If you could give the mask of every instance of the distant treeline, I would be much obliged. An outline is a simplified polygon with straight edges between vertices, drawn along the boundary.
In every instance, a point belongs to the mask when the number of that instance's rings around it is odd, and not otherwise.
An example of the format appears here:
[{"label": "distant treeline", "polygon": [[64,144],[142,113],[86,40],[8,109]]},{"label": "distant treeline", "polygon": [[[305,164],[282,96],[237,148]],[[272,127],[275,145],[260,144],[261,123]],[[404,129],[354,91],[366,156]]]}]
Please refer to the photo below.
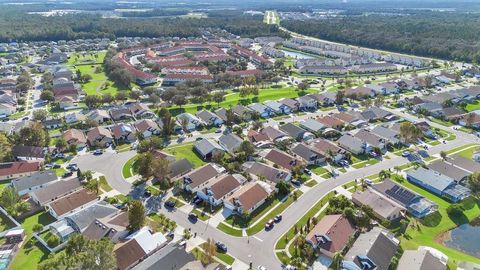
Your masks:
[{"label": "distant treeline", "polygon": [[480,63],[480,14],[422,12],[405,16],[383,16],[379,15],[361,16],[349,16],[327,20],[309,21],[282,21],[281,24],[289,30],[303,34],[327,40],[380,49],[436,58]]},{"label": "distant treeline", "polygon": [[46,41],[69,40],[92,38],[108,38],[113,39],[117,37],[187,37],[199,35],[199,27],[219,27],[239,36],[250,37],[276,35],[284,35],[277,26],[263,24],[263,16],[256,16],[244,15],[240,12],[213,13],[207,18],[196,19],[192,18],[171,18],[123,19],[103,18],[99,15],[89,14],[73,14],[61,16],[44,17],[39,15],[31,15],[24,12],[2,10],[0,14],[0,42],[19,41]]},{"label": "distant treeline", "polygon": [[189,11],[185,9],[156,9],[158,8],[150,10],[144,11],[122,11],[121,14],[122,17],[146,17],[144,18],[153,17],[172,16],[176,16],[187,15]]}]

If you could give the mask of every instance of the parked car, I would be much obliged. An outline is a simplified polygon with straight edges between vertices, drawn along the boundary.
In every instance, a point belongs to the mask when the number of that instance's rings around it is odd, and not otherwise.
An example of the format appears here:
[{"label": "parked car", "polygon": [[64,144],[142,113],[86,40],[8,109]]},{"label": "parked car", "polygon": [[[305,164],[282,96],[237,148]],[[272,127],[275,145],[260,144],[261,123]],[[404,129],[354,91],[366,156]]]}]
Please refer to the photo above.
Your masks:
[{"label": "parked car", "polygon": [[402,153],[402,157],[406,157],[410,156],[411,152],[410,154],[410,151],[405,151]]},{"label": "parked car", "polygon": [[292,178],[291,183],[296,186],[301,186],[301,182],[297,180],[293,179]]},{"label": "parked car", "polygon": [[165,207],[170,208],[174,208],[175,206],[175,202],[171,201],[167,201],[164,203]]},{"label": "parked car", "polygon": [[198,216],[194,213],[189,213],[188,215],[188,219],[190,219],[192,221],[196,221],[198,218]]},{"label": "parked car", "polygon": [[227,246],[223,243],[219,241],[217,241],[216,244],[217,249],[223,252],[227,252]]},{"label": "parked car", "polygon": [[73,172],[69,171],[71,172],[65,172],[62,177],[64,178],[69,177],[73,175]]},{"label": "parked car", "polygon": [[257,270],[267,270],[267,268],[261,265],[260,264],[257,268]]},{"label": "parked car", "polygon": [[222,130],[220,129],[218,129],[214,132],[217,133],[222,133]]},{"label": "parked car", "polygon": [[306,168],[305,167],[304,172],[305,174],[310,175],[313,173],[308,169]]},{"label": "parked car", "polygon": [[276,215],[278,216],[275,216],[274,220],[277,224],[278,223],[282,220],[282,216],[281,215]]},{"label": "parked car", "polygon": [[99,149],[98,149],[94,151],[93,154],[94,155],[102,155],[103,154],[103,150]]}]

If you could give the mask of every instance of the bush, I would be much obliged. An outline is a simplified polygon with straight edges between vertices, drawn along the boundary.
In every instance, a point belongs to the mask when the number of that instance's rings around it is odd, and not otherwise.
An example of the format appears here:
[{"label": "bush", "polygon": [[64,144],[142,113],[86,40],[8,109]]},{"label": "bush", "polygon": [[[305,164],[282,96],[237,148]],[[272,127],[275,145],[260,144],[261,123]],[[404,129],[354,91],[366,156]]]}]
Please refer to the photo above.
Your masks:
[{"label": "bush", "polygon": [[47,240],[47,242],[48,246],[52,248],[58,246],[60,243],[60,239],[59,237],[55,235],[51,235]]},{"label": "bush", "polygon": [[32,228],[33,232],[37,233],[40,232],[44,229],[44,226],[40,224],[35,224]]}]

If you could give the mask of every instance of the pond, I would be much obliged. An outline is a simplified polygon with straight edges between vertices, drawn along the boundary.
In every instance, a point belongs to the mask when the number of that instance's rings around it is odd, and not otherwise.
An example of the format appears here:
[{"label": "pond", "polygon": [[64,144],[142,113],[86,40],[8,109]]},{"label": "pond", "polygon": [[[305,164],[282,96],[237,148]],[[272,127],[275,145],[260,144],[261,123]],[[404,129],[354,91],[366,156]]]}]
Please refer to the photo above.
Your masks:
[{"label": "pond", "polygon": [[467,223],[460,226],[450,231],[450,237],[446,240],[445,240],[443,244],[448,247],[455,249],[470,255],[480,258],[480,228],[479,224],[471,224]]},{"label": "pond", "polygon": [[298,52],[295,52],[286,50],[282,50],[285,54],[285,56],[289,56],[295,59],[313,59],[318,58],[310,55],[309,55]]}]

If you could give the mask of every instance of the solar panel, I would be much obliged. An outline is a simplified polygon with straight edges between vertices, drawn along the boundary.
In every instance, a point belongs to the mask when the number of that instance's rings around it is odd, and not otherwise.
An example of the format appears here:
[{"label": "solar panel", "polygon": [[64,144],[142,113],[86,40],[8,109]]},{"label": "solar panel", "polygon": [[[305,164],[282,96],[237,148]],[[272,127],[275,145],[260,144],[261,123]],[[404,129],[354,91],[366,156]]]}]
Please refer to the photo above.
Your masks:
[{"label": "solar panel", "polygon": [[401,202],[404,204],[409,204],[411,201],[416,195],[409,191],[409,190],[402,188],[397,185],[396,185],[392,187],[392,188],[385,191],[388,195]]}]

